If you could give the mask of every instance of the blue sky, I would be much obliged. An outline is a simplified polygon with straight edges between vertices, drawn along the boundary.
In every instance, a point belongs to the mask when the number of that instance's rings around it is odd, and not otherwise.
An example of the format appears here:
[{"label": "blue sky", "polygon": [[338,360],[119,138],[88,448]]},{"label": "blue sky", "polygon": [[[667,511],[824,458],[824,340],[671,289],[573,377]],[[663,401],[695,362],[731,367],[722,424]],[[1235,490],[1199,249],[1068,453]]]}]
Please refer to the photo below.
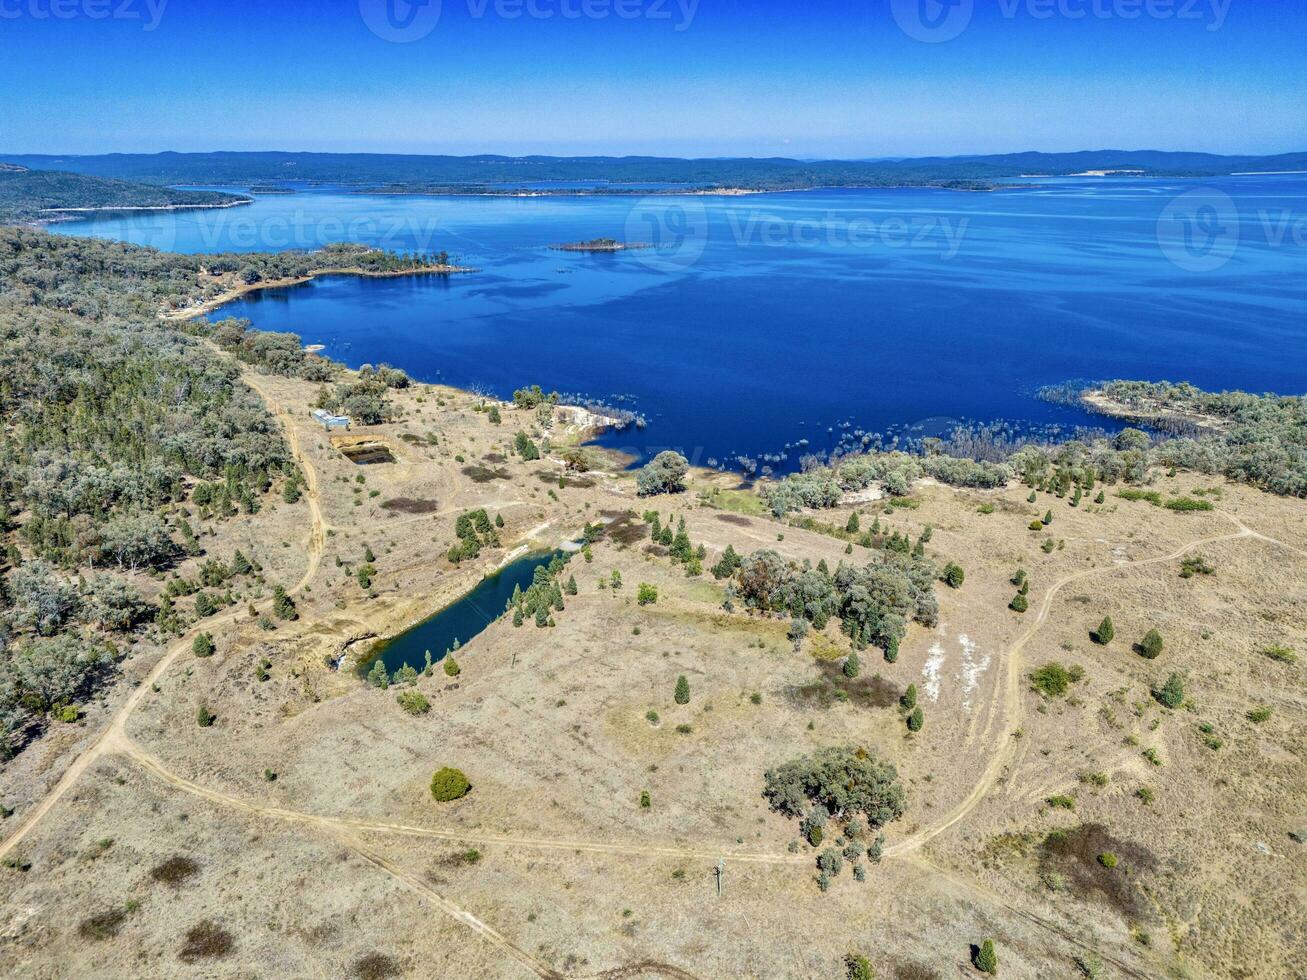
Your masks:
[{"label": "blue sky", "polygon": [[462,153],[579,153],[855,157],[1102,148],[1148,148],[1267,153],[1307,149],[1307,4],[1291,0],[977,0],[871,0],[856,2],[733,0],[431,0],[417,9],[393,0],[0,0],[0,152],[63,152],[260,149]]}]

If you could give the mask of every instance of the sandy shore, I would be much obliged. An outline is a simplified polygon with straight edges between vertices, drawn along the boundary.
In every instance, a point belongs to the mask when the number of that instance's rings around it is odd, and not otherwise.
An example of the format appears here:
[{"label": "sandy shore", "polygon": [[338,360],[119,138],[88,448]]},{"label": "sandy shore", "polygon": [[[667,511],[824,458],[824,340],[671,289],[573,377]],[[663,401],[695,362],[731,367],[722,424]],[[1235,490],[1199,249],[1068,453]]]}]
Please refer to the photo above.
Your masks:
[{"label": "sandy shore", "polygon": [[230,287],[211,299],[179,309],[162,311],[160,315],[162,319],[169,321],[187,320],[208,314],[248,294],[267,289],[291,287],[304,284],[322,276],[345,275],[367,278],[392,278],[416,275],[445,275],[471,273],[479,271],[473,268],[449,265],[438,265],[425,268],[389,271],[376,271],[357,268],[338,268],[317,270],[303,276],[260,281],[252,284],[241,283]]}]

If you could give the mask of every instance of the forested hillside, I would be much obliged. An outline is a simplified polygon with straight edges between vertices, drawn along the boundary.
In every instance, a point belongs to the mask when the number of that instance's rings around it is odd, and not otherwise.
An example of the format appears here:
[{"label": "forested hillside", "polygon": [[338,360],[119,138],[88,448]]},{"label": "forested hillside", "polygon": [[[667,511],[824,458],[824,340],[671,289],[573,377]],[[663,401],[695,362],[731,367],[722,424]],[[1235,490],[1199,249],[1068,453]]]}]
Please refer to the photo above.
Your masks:
[{"label": "forested hillside", "polygon": [[[196,529],[261,509],[266,493],[279,489],[291,503],[299,497],[299,477],[280,432],[261,400],[240,382],[236,363],[159,317],[161,310],[188,304],[240,272],[254,278],[302,275],[319,268],[400,268],[410,260],[349,245],[308,254],[183,257],[127,245],[0,227],[0,758],[17,749],[51,718],[76,719],[78,702],[110,674],[127,647],[141,638],[163,640],[222,603],[200,590],[257,571],[243,555],[206,562],[198,582],[165,576],[181,562],[204,554]],[[267,369],[302,374],[310,363],[296,337],[268,335],[268,340],[237,353]],[[315,358],[311,367],[319,381],[331,378],[336,367]]]},{"label": "forested hillside", "polygon": [[60,209],[119,208],[211,207],[226,206],[251,200],[238,195],[205,191],[187,191],[72,173],[23,169],[19,167],[0,167],[0,222],[32,221],[57,217]]},{"label": "forested hillside", "polygon": [[1307,166],[1307,152],[1268,156],[1229,156],[1182,152],[1098,150],[1072,153],[1029,153],[873,160],[813,160],[738,158],[688,159],[653,157],[451,156],[349,153],[233,152],[134,154],[83,156],[17,155],[0,158],[28,166],[162,184],[280,184],[293,180],[353,184],[398,190],[463,189],[512,188],[538,182],[644,183],[775,190],[827,186],[987,186],[1025,174],[1065,175],[1095,171],[1136,171],[1153,176],[1215,176],[1241,172],[1300,170]]}]

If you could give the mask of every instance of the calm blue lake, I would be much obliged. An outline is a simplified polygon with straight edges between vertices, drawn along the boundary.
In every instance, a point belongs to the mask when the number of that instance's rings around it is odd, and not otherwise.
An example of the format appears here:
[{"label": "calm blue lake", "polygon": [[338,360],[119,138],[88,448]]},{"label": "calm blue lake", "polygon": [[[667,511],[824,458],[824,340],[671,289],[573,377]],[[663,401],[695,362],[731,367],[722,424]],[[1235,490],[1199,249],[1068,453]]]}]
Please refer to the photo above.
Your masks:
[{"label": "calm blue lake", "polygon": [[[1075,378],[1185,379],[1205,387],[1301,393],[1307,390],[1307,176],[1249,176],[1204,182],[1082,178],[1033,181],[1018,189],[983,194],[916,189],[819,191],[738,197],[367,197],[329,188],[262,197],[251,207],[161,216],[107,217],[55,226],[60,233],[106,236],[192,252],[303,248],[344,240],[428,253],[445,250],[480,273],[452,278],[324,279],[302,287],[254,294],[218,314],[250,318],[261,329],[294,331],[352,366],[386,361],[422,380],[483,388],[503,395],[528,382],[622,404],[648,416],[648,429],[609,435],[604,442],[642,453],[675,446],[700,463],[786,452],[777,468],[793,468],[804,449],[828,449],[845,433],[914,427],[929,433],[958,419],[1076,425],[1102,422],[1034,398],[1039,386]],[[548,245],[598,237],[654,243],[658,248],[601,256],[550,251]]]}]

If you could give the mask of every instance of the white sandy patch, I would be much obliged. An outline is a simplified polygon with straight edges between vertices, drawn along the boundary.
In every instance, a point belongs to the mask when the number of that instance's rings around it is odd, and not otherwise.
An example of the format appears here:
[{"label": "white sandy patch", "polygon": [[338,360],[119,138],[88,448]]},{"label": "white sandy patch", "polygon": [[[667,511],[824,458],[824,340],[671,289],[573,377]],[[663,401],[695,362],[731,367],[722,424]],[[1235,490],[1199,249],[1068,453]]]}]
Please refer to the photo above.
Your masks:
[{"label": "white sandy patch", "polygon": [[978,688],[980,680],[991,664],[991,658],[988,654],[981,658],[976,658],[976,644],[965,634],[959,634],[958,641],[962,649],[962,670],[958,676],[962,683],[962,703],[965,710],[970,711],[972,704],[971,697]]},{"label": "white sandy patch", "polygon": [[927,699],[933,702],[937,702],[941,691],[941,675],[946,657],[942,644],[937,641],[929,650],[930,656],[923,668],[924,686]]}]

